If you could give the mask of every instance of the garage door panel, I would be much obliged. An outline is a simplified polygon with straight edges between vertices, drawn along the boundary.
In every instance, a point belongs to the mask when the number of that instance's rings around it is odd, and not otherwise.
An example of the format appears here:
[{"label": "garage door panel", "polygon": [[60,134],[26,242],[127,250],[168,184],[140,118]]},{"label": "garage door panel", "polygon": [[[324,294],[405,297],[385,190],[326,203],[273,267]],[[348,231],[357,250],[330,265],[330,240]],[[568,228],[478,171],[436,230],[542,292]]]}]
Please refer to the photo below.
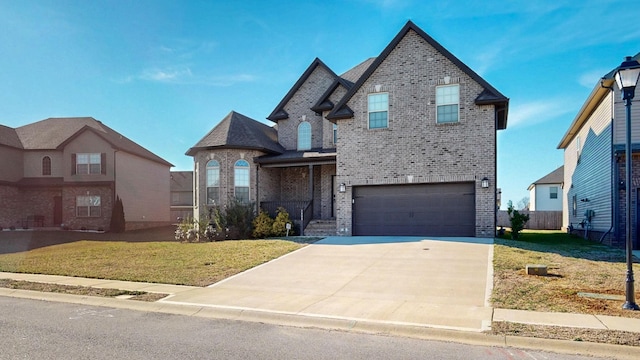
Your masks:
[{"label": "garage door panel", "polygon": [[437,184],[421,184],[354,187],[353,228],[354,235],[421,235],[444,236],[475,236],[475,183],[439,183]]}]

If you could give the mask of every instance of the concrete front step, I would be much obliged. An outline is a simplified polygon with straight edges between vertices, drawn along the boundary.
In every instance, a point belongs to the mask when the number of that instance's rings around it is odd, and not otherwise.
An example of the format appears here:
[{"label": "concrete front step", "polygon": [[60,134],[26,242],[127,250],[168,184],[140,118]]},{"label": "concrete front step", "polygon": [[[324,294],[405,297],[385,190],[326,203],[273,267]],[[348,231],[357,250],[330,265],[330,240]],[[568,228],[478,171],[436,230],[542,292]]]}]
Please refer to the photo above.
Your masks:
[{"label": "concrete front step", "polygon": [[305,229],[304,234],[306,236],[332,236],[336,235],[336,220],[312,220]]}]

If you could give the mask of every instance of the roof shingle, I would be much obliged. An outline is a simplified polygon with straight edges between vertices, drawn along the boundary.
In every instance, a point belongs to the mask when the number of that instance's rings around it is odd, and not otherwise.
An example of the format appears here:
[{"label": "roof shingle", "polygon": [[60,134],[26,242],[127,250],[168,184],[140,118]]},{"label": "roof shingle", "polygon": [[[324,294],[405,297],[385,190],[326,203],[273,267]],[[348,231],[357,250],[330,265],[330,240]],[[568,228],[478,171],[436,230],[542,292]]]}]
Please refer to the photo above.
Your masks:
[{"label": "roof shingle", "polygon": [[130,153],[165,165],[174,166],[163,159],[92,117],[73,117],[71,118],[50,118],[20,127],[16,128],[15,130],[23,149],[28,150],[58,150],[63,147],[70,141],[85,131],[92,131],[109,143],[116,149]]},{"label": "roof shingle", "polygon": [[228,115],[195,145],[187,151],[186,155],[194,156],[198,151],[202,150],[218,148],[234,148],[255,149],[278,154],[283,152],[284,148],[278,143],[277,134],[275,129],[248,117],[231,110]]}]

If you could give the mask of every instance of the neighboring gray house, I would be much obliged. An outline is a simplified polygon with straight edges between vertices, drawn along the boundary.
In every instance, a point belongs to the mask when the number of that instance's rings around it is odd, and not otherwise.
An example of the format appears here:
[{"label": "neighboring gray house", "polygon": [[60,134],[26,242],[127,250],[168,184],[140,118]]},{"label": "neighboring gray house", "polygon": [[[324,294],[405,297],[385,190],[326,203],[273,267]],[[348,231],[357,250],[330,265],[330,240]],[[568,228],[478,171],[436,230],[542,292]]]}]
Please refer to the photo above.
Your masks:
[{"label": "neighboring gray house", "polygon": [[530,193],[530,202],[529,211],[562,211],[562,190],[564,178],[564,166],[560,166],[560,167],[531,184],[528,189]]},{"label": "neighboring gray house", "polygon": [[169,224],[169,175],[171,164],[90,116],[75,118],[51,118],[16,128],[0,126],[0,226],[5,228],[16,227],[65,227],[73,229],[109,230],[113,204],[117,195],[122,199],[127,229],[161,226]]},{"label": "neighboring gray house", "polygon": [[[628,185],[633,193],[632,215],[634,230],[633,249],[639,249],[638,232],[639,203],[638,198],[640,182],[640,161],[634,154],[640,150],[640,107],[635,107],[632,111],[633,180],[632,184],[624,184],[625,154],[625,126],[626,118],[625,107],[613,76],[616,68],[607,74],[597,83],[581,108],[558,146],[564,153],[563,228],[571,226],[577,229],[584,229],[589,238],[600,239],[614,246],[622,247],[625,243],[625,190]],[[633,58],[639,60],[640,53]]]},{"label": "neighboring gray house", "polygon": [[170,218],[172,222],[179,222],[179,219],[185,219],[193,216],[193,171],[171,171],[170,176],[170,194],[171,198],[170,203]]},{"label": "neighboring gray house", "polygon": [[194,160],[194,216],[206,216],[210,206],[224,206],[230,197],[256,204],[271,211],[279,205],[286,207],[294,218],[298,219],[302,210],[305,220],[322,219],[332,224],[333,234],[350,235],[415,235],[492,237],[495,230],[496,202],[496,132],[507,126],[508,99],[413,23],[409,21],[378,57],[368,59],[339,76],[320,60],[315,59],[267,118],[277,125],[270,127],[234,112],[225,117],[215,128],[187,152]]}]

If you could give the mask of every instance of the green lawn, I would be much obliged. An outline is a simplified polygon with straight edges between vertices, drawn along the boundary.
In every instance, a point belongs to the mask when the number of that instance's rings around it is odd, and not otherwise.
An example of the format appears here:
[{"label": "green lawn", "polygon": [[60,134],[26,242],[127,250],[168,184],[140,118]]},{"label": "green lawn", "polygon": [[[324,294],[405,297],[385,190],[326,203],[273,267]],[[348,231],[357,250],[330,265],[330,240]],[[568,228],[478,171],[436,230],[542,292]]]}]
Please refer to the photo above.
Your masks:
[{"label": "green lawn", "polygon": [[26,273],[37,273],[95,278],[202,286],[208,285],[283,255],[304,246],[296,242],[281,240],[247,240],[199,243],[157,242],[138,242],[81,240],[73,242],[48,246],[19,252],[0,254],[0,271]]}]

